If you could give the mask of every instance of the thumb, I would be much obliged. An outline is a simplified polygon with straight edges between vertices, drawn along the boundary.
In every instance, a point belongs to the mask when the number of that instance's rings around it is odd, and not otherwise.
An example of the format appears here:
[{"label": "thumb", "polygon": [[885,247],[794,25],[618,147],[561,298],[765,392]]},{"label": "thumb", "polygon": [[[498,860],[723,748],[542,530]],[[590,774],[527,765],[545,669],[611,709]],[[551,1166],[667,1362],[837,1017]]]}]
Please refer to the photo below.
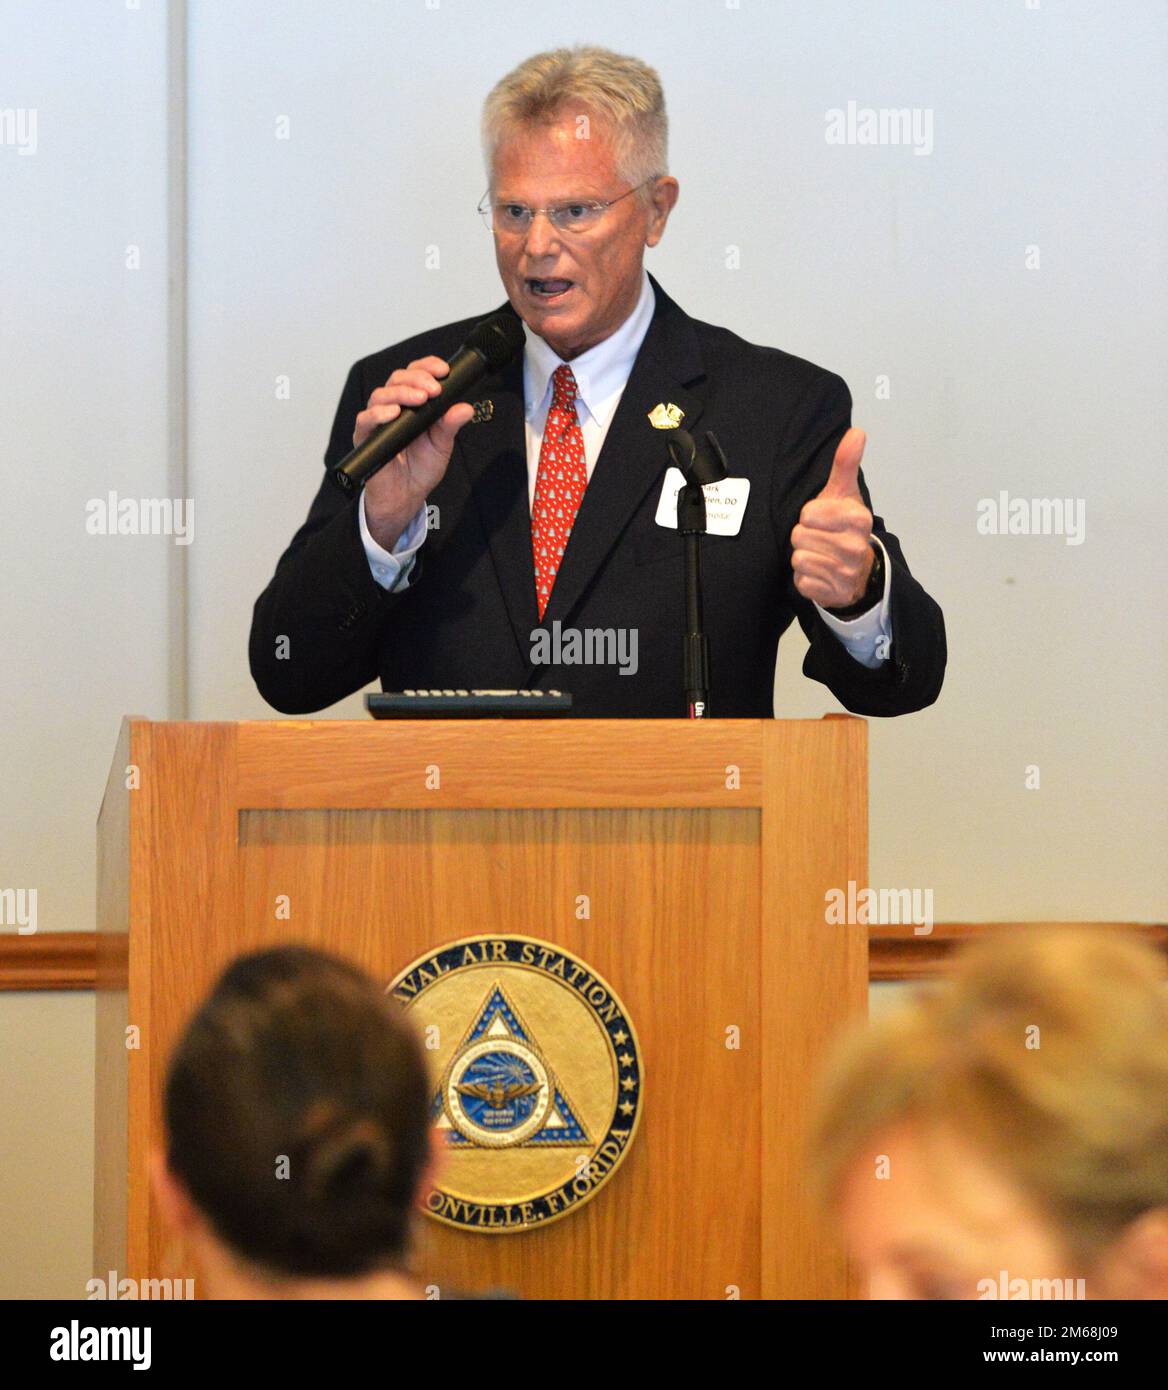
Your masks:
[{"label": "thumb", "polygon": [[866,440],[865,431],[852,426],[844,434],[837,448],[829,478],[819,497],[843,499],[849,497],[859,497],[858,474]]},{"label": "thumb", "polygon": [[442,454],[448,456],[453,448],[454,439],[459,430],[473,418],[475,408],[468,402],[460,402],[449,408],[430,428],[428,435],[429,442]]}]

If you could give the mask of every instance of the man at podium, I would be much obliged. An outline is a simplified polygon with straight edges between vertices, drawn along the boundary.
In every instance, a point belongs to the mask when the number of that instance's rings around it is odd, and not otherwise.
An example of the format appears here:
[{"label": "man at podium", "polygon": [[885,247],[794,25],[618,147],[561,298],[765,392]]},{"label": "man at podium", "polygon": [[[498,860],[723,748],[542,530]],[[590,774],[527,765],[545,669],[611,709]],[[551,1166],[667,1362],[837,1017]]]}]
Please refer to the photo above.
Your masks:
[{"label": "man at podium", "polygon": [[[285,714],[317,712],[379,677],[383,689],[564,689],[581,716],[683,716],[682,654],[686,626],[682,545],[668,442],[671,429],[714,434],[727,460],[701,550],[712,712],[724,717],[771,716],[778,639],[794,617],[811,643],[802,668],[856,714],[893,715],[920,709],[938,698],[947,656],[941,609],[910,572],[898,541],[874,514],[860,467],[865,435],[850,426],[851,395],[841,377],[777,349],[757,346],[687,315],[643,268],[644,251],[660,242],[680,187],[667,171],[665,103],[657,73],[639,60],[588,47],[537,54],[501,80],[486,98],[482,128],[490,188],[480,205],[509,304],[523,323],[524,347],[348,496],[328,476],[255,607],[249,646],[251,672],[264,699]],[[438,396],[449,364],[476,319],[465,319],[418,335],[355,363],[345,383],[324,460],[330,469],[380,426]]]}]

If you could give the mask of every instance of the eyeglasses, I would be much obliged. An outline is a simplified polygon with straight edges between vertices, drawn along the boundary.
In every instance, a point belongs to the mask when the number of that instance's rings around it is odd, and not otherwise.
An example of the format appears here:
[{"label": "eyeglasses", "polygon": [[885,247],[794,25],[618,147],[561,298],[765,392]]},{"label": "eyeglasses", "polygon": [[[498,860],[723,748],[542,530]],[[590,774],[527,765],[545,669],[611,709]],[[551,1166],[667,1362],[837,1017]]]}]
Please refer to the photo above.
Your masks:
[{"label": "eyeglasses", "polygon": [[600,221],[607,209],[636,192],[647,183],[652,182],[652,177],[615,198],[607,201],[576,200],[544,208],[532,209],[521,203],[507,202],[492,203],[488,192],[476,208],[488,229],[498,234],[516,235],[526,233],[538,212],[542,212],[557,230],[579,233],[590,229]]}]

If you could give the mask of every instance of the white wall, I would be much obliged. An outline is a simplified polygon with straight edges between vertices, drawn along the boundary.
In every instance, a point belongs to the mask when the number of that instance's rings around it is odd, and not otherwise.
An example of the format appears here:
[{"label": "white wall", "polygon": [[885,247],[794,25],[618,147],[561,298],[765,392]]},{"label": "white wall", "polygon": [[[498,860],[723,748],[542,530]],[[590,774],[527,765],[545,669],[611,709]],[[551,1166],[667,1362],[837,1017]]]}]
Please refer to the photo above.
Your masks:
[{"label": "white wall", "polygon": [[[36,154],[0,142],[0,382],[3,386],[0,622],[7,668],[0,686],[0,886],[38,887],[41,931],[92,927],[95,815],[120,716],[270,717],[250,683],[245,652],[251,605],[311,500],[338,392],[351,361],[419,329],[491,307],[501,298],[488,235],[472,211],[485,185],[477,145],[478,109],[492,81],[527,54],[562,42],[597,41],[654,62],[666,85],[681,204],[649,267],[689,312],[818,361],[848,378],[870,444],[865,466],[878,506],[947,615],[952,659],[940,705],[918,716],[872,726],[872,882],[933,888],[939,919],[1103,918],[1166,920],[1166,505],[1162,478],[1166,388],[1163,164],[1168,10],[1159,0],[936,3],[931,0],[636,0],[512,0],[502,7],[475,0],[189,0],[189,344],[168,297],[167,20],[176,0],[0,0],[0,107],[38,110]],[[87,1057],[61,1090],[59,1043],[87,1038],[92,1004],[82,996],[0,997],[0,1207],[30,1204],[29,1171],[52,1173],[62,1228],[80,1232],[88,1222]],[[106,494],[165,497],[183,475],[196,504],[196,542],[180,557],[167,537],[86,537],[85,502]],[[977,535],[976,501],[998,493],[1085,499],[1087,541]],[[88,1254],[29,1223],[1,1239],[0,1291],[74,1290]],[[828,146],[824,112],[848,103],[931,109],[935,149]],[[803,639],[792,633],[780,654],[778,712],[813,716],[835,702],[799,675]],[[167,364],[189,346],[187,448],[171,449]],[[167,607],[177,597],[190,621],[189,682],[182,629]],[[1038,763],[1042,790],[1024,791],[1023,768]],[[127,245],[141,247],[141,270],[126,270]],[[890,377],[891,399],[876,399],[877,375]],[[360,715],[356,697],[332,713]]]},{"label": "white wall", "polygon": [[0,993],[0,1299],[84,1298],[86,1281],[91,1277],[92,1242],[94,1002],[93,993]]},{"label": "white wall", "polygon": [[[0,685],[0,740],[5,794],[0,803],[3,884],[38,887],[40,930],[93,929],[94,821],[121,715],[167,716],[167,583],[172,542],[161,536],[87,535],[87,503],[112,491],[130,497],[166,495],[166,294],[165,35],[159,8],[134,13],[117,4],[69,5],[67,36],[62,7],[0,0],[0,107],[37,111],[35,153],[0,143],[0,212],[4,249],[0,264],[0,380],[2,384],[0,546],[6,580],[0,587],[0,619],[5,669]],[[141,269],[126,269],[130,246],[140,248]]]},{"label": "white wall", "polygon": [[[85,527],[89,499],[167,496],[167,264],[165,12],[155,3],[134,12],[121,3],[0,1],[0,111],[35,113],[35,145],[27,115],[10,142],[0,113],[0,432],[0,654],[0,887],[35,889],[40,932],[94,929],[95,820],[122,713],[167,717],[170,640],[167,618],[171,544],[164,536],[88,536]],[[93,999],[88,994],[0,994],[0,1297],[83,1294],[91,1243]],[[129,269],[132,246],[140,249],[140,269]]]}]

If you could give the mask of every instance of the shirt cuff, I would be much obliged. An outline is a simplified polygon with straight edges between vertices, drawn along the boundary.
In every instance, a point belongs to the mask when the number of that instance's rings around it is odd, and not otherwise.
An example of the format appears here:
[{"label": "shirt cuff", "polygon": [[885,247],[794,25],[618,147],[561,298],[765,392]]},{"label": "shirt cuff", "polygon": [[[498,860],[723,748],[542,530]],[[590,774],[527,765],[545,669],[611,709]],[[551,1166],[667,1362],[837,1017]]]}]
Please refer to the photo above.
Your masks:
[{"label": "shirt cuff", "polygon": [[816,603],[815,606],[823,622],[842,644],[852,658],[869,669],[876,669],[889,658],[891,643],[891,564],[886,550],[877,536],[871,536],[873,543],[880,546],[884,559],[884,587],[880,602],[858,617],[849,621],[841,620]]},{"label": "shirt cuff", "polygon": [[392,552],[385,550],[372,536],[367,523],[365,508],[365,494],[362,490],[359,501],[359,531],[365,553],[374,579],[382,587],[391,592],[401,591],[409,587],[409,577],[414,565],[414,558],[426,536],[426,505],[422,506],[397,541]]}]

